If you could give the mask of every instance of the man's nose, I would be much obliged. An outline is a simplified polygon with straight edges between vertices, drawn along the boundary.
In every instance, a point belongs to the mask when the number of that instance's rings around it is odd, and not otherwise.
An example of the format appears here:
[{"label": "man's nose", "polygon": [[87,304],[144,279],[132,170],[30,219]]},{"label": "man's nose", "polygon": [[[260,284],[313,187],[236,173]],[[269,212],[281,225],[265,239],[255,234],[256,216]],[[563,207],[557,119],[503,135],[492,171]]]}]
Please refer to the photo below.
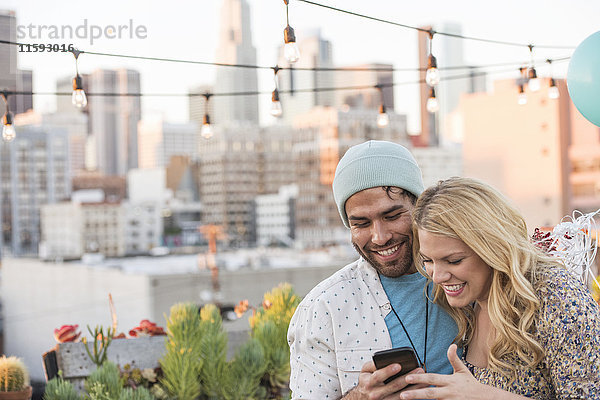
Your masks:
[{"label": "man's nose", "polygon": [[371,240],[374,244],[382,246],[386,244],[392,237],[391,231],[387,228],[385,223],[378,221],[374,221],[372,224],[371,236]]}]

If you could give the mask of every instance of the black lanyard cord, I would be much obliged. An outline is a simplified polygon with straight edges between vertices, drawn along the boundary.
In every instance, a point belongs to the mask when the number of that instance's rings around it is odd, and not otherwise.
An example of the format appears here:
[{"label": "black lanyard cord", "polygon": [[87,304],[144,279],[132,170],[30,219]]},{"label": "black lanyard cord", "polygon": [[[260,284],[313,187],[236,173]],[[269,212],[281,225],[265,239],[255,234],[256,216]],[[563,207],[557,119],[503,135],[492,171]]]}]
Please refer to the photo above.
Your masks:
[{"label": "black lanyard cord", "polygon": [[395,315],[400,323],[416,355],[421,366],[426,370],[427,343],[428,323],[428,300],[425,296],[425,318],[426,318],[425,334],[424,353],[423,362],[421,359],[409,334],[401,319],[397,313],[390,301],[390,306]]}]

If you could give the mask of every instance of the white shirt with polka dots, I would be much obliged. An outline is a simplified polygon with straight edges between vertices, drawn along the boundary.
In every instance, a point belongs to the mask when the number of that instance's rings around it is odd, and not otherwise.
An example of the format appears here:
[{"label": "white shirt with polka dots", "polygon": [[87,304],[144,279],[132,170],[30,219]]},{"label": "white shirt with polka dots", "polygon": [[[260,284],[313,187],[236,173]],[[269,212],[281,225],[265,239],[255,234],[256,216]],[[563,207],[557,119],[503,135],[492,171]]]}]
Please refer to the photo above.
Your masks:
[{"label": "white shirt with polka dots", "polygon": [[288,341],[291,353],[291,373],[290,388],[292,392],[292,399],[339,399],[348,391],[357,385],[360,371],[364,363],[371,360],[375,351],[391,348],[392,344],[384,318],[391,310],[390,303],[382,286],[377,273],[370,264],[361,258],[345,267],[317,285],[301,302],[291,320],[288,332]]}]

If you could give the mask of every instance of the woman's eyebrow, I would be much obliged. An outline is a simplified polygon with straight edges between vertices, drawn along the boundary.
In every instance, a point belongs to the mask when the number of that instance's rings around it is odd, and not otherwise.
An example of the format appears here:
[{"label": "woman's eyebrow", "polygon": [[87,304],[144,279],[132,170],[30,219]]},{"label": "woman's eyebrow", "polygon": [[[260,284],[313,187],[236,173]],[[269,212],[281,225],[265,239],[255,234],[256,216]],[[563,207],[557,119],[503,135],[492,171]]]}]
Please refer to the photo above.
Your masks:
[{"label": "woman's eyebrow", "polygon": [[[446,260],[449,258],[457,256],[461,257],[465,257],[470,255],[462,250],[458,250],[460,251],[453,252],[441,258],[442,260]],[[419,255],[424,258],[430,258],[423,253],[419,251]]]}]

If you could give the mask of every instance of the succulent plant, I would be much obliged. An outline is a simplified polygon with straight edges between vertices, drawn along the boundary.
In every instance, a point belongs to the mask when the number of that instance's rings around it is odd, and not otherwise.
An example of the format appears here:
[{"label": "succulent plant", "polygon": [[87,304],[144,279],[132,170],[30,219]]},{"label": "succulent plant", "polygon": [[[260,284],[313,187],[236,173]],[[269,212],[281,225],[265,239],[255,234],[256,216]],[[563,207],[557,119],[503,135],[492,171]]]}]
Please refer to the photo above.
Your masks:
[{"label": "succulent plant", "polygon": [[201,393],[201,386],[199,378],[203,363],[201,356],[202,324],[197,306],[191,303],[178,303],[171,307],[170,316],[167,321],[168,340],[166,344],[166,353],[159,361],[164,375],[160,380],[160,388],[155,390],[155,395],[157,390],[164,392],[169,398],[176,398],[182,400],[193,400],[199,397]]},{"label": "succulent plant", "polygon": [[123,387],[118,367],[114,363],[107,361],[102,364],[99,368],[92,372],[85,382],[85,388],[89,395],[93,395],[91,400],[96,400],[103,399],[105,395],[109,399],[118,399]]},{"label": "succulent plant", "polygon": [[[287,398],[286,388],[288,384],[290,371],[289,360],[290,355],[286,339],[286,335],[289,322],[300,300],[289,284],[283,284],[265,294],[262,305],[250,319],[252,334],[248,341],[239,348],[232,360],[227,361],[227,335],[224,329],[219,309],[213,304],[206,305],[198,312],[197,305],[190,303],[180,303],[173,306],[167,322],[168,339],[166,343],[166,353],[160,361],[163,375],[152,389],[153,395],[160,399],[176,398],[180,400],[211,399],[237,400],[256,399],[278,399]],[[238,311],[242,314],[249,308],[246,300]]]},{"label": "succulent plant", "polygon": [[65,381],[60,375],[48,381],[46,385],[45,390],[43,397],[43,400],[81,400],[81,398],[74,387],[69,381]]},{"label": "succulent plant", "polygon": [[29,385],[29,376],[27,368],[21,359],[13,356],[9,357],[3,356],[0,359],[0,391],[5,392],[14,392],[26,389]]},{"label": "succulent plant", "polygon": [[284,283],[275,288],[270,292],[265,293],[262,307],[249,319],[252,330],[252,335],[263,347],[266,366],[263,382],[267,383],[268,389],[273,393],[279,394],[288,384],[290,373],[289,359],[290,355],[286,337],[288,326],[292,316],[300,300],[290,284]]}]

